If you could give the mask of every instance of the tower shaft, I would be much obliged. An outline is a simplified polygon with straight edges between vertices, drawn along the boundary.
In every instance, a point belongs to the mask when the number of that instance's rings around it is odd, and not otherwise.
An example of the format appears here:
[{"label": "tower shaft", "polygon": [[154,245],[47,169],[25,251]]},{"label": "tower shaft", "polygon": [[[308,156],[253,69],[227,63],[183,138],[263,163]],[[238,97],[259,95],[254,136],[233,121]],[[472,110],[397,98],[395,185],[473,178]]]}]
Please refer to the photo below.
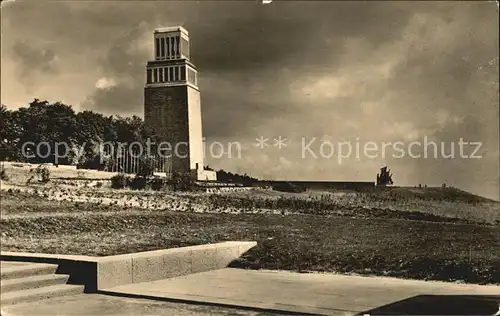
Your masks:
[{"label": "tower shaft", "polygon": [[157,28],[154,33],[154,59],[146,63],[146,83],[144,91],[144,115],[145,123],[160,142],[160,148],[168,152],[171,156],[172,172],[197,174],[197,179],[203,171],[203,147],[200,91],[198,85],[198,74],[196,68],[189,60],[189,39],[188,32],[181,27]]}]

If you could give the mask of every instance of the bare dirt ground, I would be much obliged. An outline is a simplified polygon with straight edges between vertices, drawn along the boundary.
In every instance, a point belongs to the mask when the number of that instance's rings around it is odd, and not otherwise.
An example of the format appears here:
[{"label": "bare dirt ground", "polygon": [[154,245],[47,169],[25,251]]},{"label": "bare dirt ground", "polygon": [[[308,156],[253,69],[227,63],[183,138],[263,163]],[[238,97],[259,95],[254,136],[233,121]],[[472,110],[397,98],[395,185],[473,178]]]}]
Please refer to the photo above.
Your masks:
[{"label": "bare dirt ground", "polygon": [[385,275],[419,279],[454,280],[476,283],[500,283],[500,228],[497,221],[500,217],[500,204],[455,191],[395,189],[382,192],[308,192],[300,194],[290,194],[267,191],[219,194],[122,191],[103,188],[80,188],[52,183],[46,185],[18,186],[3,183],[1,199],[1,250],[6,251],[18,251],[94,255],[100,256],[234,240],[255,240],[259,244],[233,265],[239,267]]}]

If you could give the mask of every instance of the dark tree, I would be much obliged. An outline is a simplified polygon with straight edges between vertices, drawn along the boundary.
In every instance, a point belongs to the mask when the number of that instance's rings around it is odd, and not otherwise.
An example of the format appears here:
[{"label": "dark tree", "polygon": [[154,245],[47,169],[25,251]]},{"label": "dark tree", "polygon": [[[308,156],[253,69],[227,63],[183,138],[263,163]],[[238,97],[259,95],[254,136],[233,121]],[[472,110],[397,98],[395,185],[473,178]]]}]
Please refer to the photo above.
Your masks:
[{"label": "dark tree", "polygon": [[[59,102],[52,103],[35,99],[31,103],[16,110],[8,110],[4,104],[0,108],[0,160],[6,160],[39,163],[54,163],[56,157],[60,157],[57,162],[61,164],[75,164],[82,168],[98,169],[102,170],[117,162],[107,159],[103,156],[110,145],[116,155],[118,142],[129,144],[137,142],[144,146],[151,133],[146,128],[141,118],[136,116],[126,118],[110,116],[106,117],[99,113],[91,111],[83,111],[76,114],[72,107]],[[38,154],[35,149],[41,143]],[[48,146],[41,144],[42,142],[50,144]],[[151,150],[156,150],[153,145]]]}]

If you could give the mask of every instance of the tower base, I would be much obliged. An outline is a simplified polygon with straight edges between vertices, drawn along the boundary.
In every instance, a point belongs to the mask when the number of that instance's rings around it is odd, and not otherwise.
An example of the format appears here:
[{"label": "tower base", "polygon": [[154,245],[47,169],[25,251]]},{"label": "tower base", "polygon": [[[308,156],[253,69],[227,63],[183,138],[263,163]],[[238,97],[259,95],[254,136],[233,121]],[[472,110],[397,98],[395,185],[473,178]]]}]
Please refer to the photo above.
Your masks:
[{"label": "tower base", "polygon": [[197,173],[197,180],[200,181],[215,181],[217,180],[217,176],[216,171],[208,170],[198,170]]}]

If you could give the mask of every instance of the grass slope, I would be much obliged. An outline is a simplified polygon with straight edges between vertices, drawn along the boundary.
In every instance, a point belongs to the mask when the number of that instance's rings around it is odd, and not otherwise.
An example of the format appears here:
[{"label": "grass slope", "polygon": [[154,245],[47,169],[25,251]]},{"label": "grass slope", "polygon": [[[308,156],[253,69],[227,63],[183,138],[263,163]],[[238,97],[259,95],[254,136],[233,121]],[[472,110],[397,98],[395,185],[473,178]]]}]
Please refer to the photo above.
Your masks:
[{"label": "grass slope", "polygon": [[[287,208],[301,208],[303,212],[289,215],[174,212],[167,210],[148,210],[132,207],[128,208],[59,201],[49,201],[33,195],[2,192],[1,250],[94,255],[108,255],[233,240],[255,240],[259,244],[233,265],[238,267],[294,270],[299,271],[323,271],[383,275],[422,279],[447,280],[459,280],[476,283],[500,283],[500,226],[489,223],[474,223],[468,220],[455,221],[434,215],[430,217],[407,217],[396,211],[380,211],[354,207],[348,208],[330,199],[296,198],[270,195],[270,199],[248,197],[192,195],[190,203],[209,202],[209,206],[218,206],[222,203],[234,203],[232,207],[252,208],[257,203],[264,203],[266,207]],[[305,212],[311,205],[314,211]]]}]

